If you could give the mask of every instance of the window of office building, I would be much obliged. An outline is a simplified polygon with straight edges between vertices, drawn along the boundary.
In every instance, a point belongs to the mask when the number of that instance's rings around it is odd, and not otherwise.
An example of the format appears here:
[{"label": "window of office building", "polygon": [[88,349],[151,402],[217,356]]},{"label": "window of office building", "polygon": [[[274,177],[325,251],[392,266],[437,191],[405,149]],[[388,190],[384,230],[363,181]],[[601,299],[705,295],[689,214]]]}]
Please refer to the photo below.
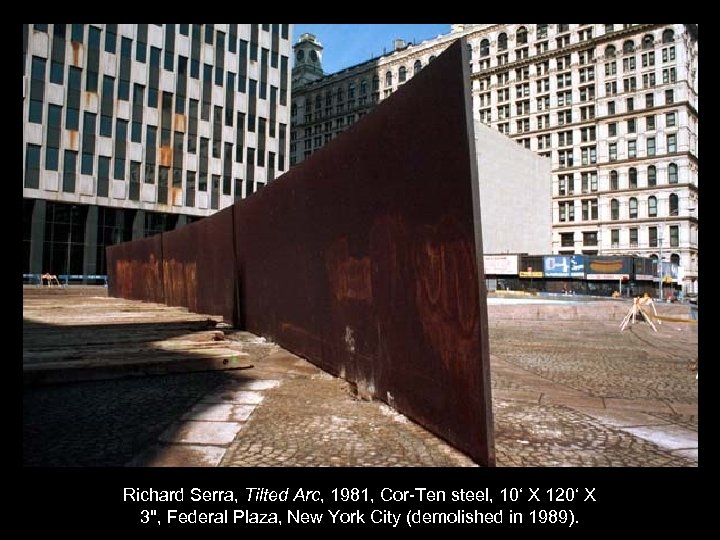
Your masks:
[{"label": "window of office building", "polygon": [[650,226],[652,227],[648,227],[648,233],[649,247],[658,247],[658,228],[655,226]]},{"label": "window of office building", "polygon": [[633,197],[632,196],[629,200],[629,218],[637,218],[638,216],[638,202],[637,198]]},{"label": "window of office building", "polygon": [[593,171],[589,172],[585,172],[581,174],[581,180],[582,192],[585,193],[591,191],[593,192],[598,190],[597,171]]},{"label": "window of office building", "polygon": [[588,232],[583,232],[583,246],[598,246],[598,235],[597,231],[590,231]]},{"label": "window of office building", "polygon": [[636,189],[638,185],[637,178],[637,170],[634,166],[629,169],[629,188],[632,189]]},{"label": "window of office building", "polygon": [[574,163],[573,149],[567,150],[558,150],[558,158],[560,168],[567,167],[572,167]]},{"label": "window of office building", "polygon": [[560,233],[561,241],[561,247],[574,247],[574,233]]},{"label": "window of office building", "polygon": [[613,190],[618,190],[619,188],[619,179],[617,171],[614,170],[610,172],[610,189]]},{"label": "window of office building", "polygon": [[65,59],[66,37],[66,24],[55,23],[53,27],[52,48],[50,70],[50,82],[58,84],[64,84]]},{"label": "window of office building", "polygon": [[559,222],[574,222],[574,201],[569,201],[565,202],[559,202]]},{"label": "window of office building", "polygon": [[583,199],[582,202],[582,221],[594,220],[598,219],[598,199]]},{"label": "window of office building", "polygon": [[561,196],[569,195],[573,194],[574,182],[573,175],[558,175],[558,195]]},{"label": "window of office building", "polygon": [[62,191],[71,193],[75,192],[77,172],[77,153],[69,150],[64,151],[63,170]]},{"label": "window of office building", "polygon": [[124,37],[121,40],[121,54],[119,72],[117,100],[129,101],[130,89],[131,65],[131,54],[132,40]]},{"label": "window of office building", "polygon": [[70,66],[68,73],[68,80],[67,103],[66,111],[65,128],[71,130],[79,131],[79,113],[80,105],[81,83],[82,69]]},{"label": "window of office building", "polygon": [[647,179],[648,187],[652,187],[656,185],[657,181],[657,171],[655,166],[653,165],[652,165],[648,167],[647,174]]},{"label": "window of office building", "polygon": [[590,147],[583,147],[581,150],[581,161],[583,165],[595,164],[597,160],[596,149],[595,145]]},{"label": "window of office building", "polygon": [[25,174],[25,180],[24,187],[34,189],[39,189],[40,165],[40,146],[32,144],[27,144],[26,149]]},{"label": "window of office building", "polygon": [[400,66],[398,74],[398,79],[399,83],[402,83],[406,81],[407,77],[407,71],[405,66]]},{"label": "window of office building", "polygon": [[507,33],[501,33],[498,37],[498,50],[506,50],[508,45]]},{"label": "window of office building", "polygon": [[647,155],[650,156],[654,156],[656,153],[656,142],[654,137],[648,137],[646,140],[647,151]]},{"label": "window of office building", "polygon": [[484,57],[489,55],[489,40],[487,39],[483,39],[480,43],[480,57]]},{"label": "window of office building", "polygon": [[46,60],[43,58],[33,56],[32,60],[30,88],[29,121],[32,123],[42,124],[43,118],[43,108],[45,84]]},{"label": "window of office building", "polygon": [[115,54],[116,50],[117,32],[117,24],[105,24],[105,41],[104,50],[109,53]]},{"label": "window of office building", "polygon": [[45,169],[55,171],[59,170],[59,150],[62,138],[62,106],[49,104],[48,107],[48,121],[46,143]]},{"label": "window of office building", "polygon": [[648,217],[656,217],[657,215],[657,198],[654,196],[650,196],[648,199]]},{"label": "window of office building", "polygon": [[83,122],[82,145],[81,168],[81,173],[91,175],[94,171],[95,144],[96,138],[95,134],[96,120],[97,115],[93,113],[84,112]]},{"label": "window of office building", "polygon": [[629,237],[630,247],[633,248],[637,248],[638,246],[638,235],[639,229],[637,228],[630,228],[629,231]]},{"label": "window of office building", "polygon": [[675,48],[676,47],[672,46],[671,47],[667,47],[662,49],[662,62],[664,63],[671,62],[675,60]]}]

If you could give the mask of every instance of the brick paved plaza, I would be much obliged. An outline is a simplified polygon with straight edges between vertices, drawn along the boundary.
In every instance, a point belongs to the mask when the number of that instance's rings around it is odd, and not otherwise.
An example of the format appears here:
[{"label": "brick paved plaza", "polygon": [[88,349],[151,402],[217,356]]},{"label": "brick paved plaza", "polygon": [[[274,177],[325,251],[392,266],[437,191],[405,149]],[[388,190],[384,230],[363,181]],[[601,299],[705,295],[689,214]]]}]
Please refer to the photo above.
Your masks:
[{"label": "brick paved plaza", "polygon": [[[68,466],[475,466],[470,459],[384,404],[356,399],[347,382],[330,376],[304,360],[253,335],[214,325],[218,318],[186,313],[183,309],[105,297],[104,289],[28,289],[24,290],[23,358],[25,381],[23,397],[23,463],[27,465]],[[637,467],[653,466],[696,467],[698,463],[698,380],[690,365],[697,357],[697,325],[679,321],[664,321],[655,333],[647,323],[638,321],[621,332],[620,324],[631,303],[627,301],[601,301],[578,304],[489,304],[492,392],[498,467],[530,466]],[[686,319],[686,306],[658,305],[659,314]]]}]

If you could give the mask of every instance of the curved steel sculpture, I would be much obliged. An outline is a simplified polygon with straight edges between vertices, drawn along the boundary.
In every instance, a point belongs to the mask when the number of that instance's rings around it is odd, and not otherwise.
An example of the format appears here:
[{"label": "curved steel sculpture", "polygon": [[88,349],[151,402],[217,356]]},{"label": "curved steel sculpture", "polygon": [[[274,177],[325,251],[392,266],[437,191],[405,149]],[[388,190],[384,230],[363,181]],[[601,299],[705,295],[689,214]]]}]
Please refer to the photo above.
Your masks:
[{"label": "curved steel sculpture", "polygon": [[112,296],[124,296],[161,301],[223,316],[239,327],[268,338],[326,370],[357,385],[359,395],[382,400],[471,456],[479,465],[495,465],[490,392],[486,295],[484,286],[478,188],[466,43],[460,39],[353,127],[257,193],[204,220],[162,235],[152,261],[147,252],[149,239],[108,248],[109,291]]}]

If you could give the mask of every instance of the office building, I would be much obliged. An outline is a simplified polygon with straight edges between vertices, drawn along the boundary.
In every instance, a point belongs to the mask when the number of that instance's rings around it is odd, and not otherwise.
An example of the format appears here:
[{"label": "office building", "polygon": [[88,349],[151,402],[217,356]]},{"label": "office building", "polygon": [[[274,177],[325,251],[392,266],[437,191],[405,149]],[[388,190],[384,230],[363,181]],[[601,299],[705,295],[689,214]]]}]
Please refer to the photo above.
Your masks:
[{"label": "office building", "polygon": [[256,191],[288,169],[291,24],[28,24],[23,25],[23,274],[49,273],[82,277],[105,274],[105,246],[169,230],[211,214]]},{"label": "office building", "polygon": [[[550,250],[535,253],[646,256],[679,267],[677,280],[686,292],[698,292],[698,58],[697,25],[671,24],[455,24],[449,34],[415,44],[397,39],[391,52],[327,76],[316,66],[322,57],[322,46],[316,37],[305,33],[294,46],[293,95],[291,108],[290,165],[298,163],[331,140],[412,77],[459,36],[466,36],[471,57],[473,106],[476,119],[512,139],[521,146],[551,159],[551,199],[535,201],[536,216],[551,215],[552,238]],[[527,198],[522,182],[515,186],[520,206]],[[516,228],[534,227],[532,220],[519,219]]]}]

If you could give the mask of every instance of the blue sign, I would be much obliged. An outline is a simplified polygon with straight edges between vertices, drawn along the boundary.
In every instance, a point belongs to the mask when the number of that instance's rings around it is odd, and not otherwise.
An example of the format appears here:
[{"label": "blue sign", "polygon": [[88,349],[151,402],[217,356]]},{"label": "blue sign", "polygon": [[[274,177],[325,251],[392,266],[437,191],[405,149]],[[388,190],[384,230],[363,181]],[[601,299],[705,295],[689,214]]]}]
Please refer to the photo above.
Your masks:
[{"label": "blue sign", "polygon": [[585,272],[584,265],[584,255],[554,255],[554,256],[544,256],[544,273],[546,277],[584,277]]}]

